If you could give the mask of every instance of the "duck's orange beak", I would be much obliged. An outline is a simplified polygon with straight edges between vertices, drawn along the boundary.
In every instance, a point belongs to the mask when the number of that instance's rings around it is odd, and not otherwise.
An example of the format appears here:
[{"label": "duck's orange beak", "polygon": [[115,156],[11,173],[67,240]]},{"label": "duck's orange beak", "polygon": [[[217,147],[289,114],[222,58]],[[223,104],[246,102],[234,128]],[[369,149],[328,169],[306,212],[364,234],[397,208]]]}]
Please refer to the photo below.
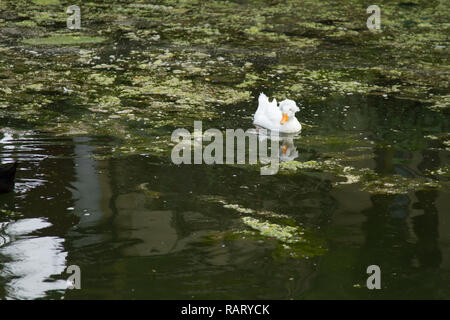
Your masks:
[{"label": "duck's orange beak", "polygon": [[288,115],[285,113],[284,113],[280,122],[280,124],[284,124],[286,123],[288,119]]}]

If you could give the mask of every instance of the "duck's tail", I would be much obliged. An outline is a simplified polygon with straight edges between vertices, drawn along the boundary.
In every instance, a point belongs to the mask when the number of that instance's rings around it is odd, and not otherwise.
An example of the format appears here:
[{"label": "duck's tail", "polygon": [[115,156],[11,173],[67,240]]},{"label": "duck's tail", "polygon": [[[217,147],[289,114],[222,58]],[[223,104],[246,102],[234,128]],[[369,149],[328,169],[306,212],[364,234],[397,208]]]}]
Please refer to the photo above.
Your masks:
[{"label": "duck's tail", "polygon": [[267,104],[269,103],[269,99],[268,98],[264,93],[260,93],[258,101],[259,102],[259,106],[260,105],[268,103]]},{"label": "duck's tail", "polygon": [[277,107],[277,102],[274,98],[272,102],[269,102],[269,98],[263,93],[260,93],[258,101],[259,102],[258,109],[262,108],[262,109],[266,107]]}]

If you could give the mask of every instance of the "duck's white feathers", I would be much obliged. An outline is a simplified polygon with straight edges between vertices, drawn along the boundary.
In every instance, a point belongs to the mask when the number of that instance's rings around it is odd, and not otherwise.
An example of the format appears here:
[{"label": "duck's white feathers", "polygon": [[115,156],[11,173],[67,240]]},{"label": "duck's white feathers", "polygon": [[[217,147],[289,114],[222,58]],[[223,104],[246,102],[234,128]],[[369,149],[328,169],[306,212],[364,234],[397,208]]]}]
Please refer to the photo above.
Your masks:
[{"label": "duck's white feathers", "polygon": [[283,114],[277,104],[276,98],[271,101],[273,102],[269,102],[269,98],[263,93],[261,93],[258,100],[258,107],[254,115],[254,119],[253,124],[267,129],[281,132],[292,133],[297,132],[301,130],[301,125],[298,121],[294,115],[288,122],[282,125],[281,122]]},{"label": "duck's white feathers", "polygon": [[255,113],[254,118],[254,124],[268,129],[272,129],[269,127],[273,126],[273,123],[280,123],[282,116],[280,109],[278,108],[276,99],[273,99],[272,102],[269,102],[269,98],[263,93],[261,93],[258,100],[258,107]]}]

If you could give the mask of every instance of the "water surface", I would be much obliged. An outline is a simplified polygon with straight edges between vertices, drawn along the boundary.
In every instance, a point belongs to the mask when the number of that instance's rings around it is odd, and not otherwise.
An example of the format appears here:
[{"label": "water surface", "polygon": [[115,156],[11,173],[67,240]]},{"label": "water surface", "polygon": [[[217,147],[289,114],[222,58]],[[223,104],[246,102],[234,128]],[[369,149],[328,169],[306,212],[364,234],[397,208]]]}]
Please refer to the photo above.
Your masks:
[{"label": "water surface", "polygon": [[[448,214],[449,196],[447,187],[390,194],[381,194],[363,190],[360,183],[335,185],[336,177],[318,170],[263,176],[252,165],[173,165],[167,157],[136,155],[103,160],[101,156],[112,142],[106,137],[63,137],[39,132],[8,128],[3,134],[1,157],[4,163],[16,158],[21,164],[14,193],[1,195],[2,202],[0,260],[1,297],[5,298],[128,299],[201,299],[220,298],[243,299],[374,298],[449,298],[450,246]],[[412,180],[448,163],[449,152],[438,148],[424,136],[448,131],[448,123],[440,115],[413,103],[381,98],[343,97],[303,108],[297,116],[305,122],[315,123],[314,127],[305,129],[294,141],[299,161],[310,161],[345,154],[358,154],[361,160],[353,161],[351,166],[371,169],[382,177],[399,175]],[[242,223],[242,213],[225,207],[221,201],[204,201],[208,198],[216,197],[241,207],[284,214],[297,225],[304,227],[326,243],[326,252],[313,257],[292,258],[280,255],[276,239],[264,238],[258,240],[225,237],[231,231],[252,229]],[[366,268],[374,263],[382,269],[382,290],[374,292],[365,288]],[[82,290],[66,290],[66,267],[77,264],[82,269]],[[251,122],[228,109],[225,121],[245,129],[251,127]],[[311,115],[312,108],[318,116]]]}]

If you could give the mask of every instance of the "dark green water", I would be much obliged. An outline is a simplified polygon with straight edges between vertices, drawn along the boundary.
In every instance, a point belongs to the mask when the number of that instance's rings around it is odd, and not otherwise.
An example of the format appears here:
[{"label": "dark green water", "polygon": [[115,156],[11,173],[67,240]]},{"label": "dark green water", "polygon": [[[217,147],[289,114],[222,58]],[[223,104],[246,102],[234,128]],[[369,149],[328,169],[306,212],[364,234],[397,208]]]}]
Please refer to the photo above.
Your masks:
[{"label": "dark green water", "polygon": [[[333,175],[318,170],[263,176],[250,166],[206,165],[172,165],[169,153],[164,157],[138,155],[101,160],[115,142],[107,137],[65,137],[25,130],[21,124],[9,119],[0,144],[2,163],[16,159],[21,163],[14,194],[0,194],[0,298],[103,299],[229,299],[396,298],[450,298],[450,196],[445,177],[431,177],[442,187],[387,194],[364,191],[359,183],[335,186]],[[420,103],[375,97],[343,96],[301,109],[297,116],[304,123],[314,124],[294,140],[300,161],[326,159],[338,154],[357,154],[362,159],[351,162],[354,168],[371,168],[380,177],[401,176],[407,179],[421,178],[428,172],[449,164],[449,152],[436,140],[424,137],[448,132],[448,120],[441,114],[427,110]],[[255,240],[224,237],[228,231],[250,229],[241,222],[242,215],[216,202],[203,201],[205,196],[215,196],[246,208],[271,211],[288,216],[291,222],[300,225],[325,242],[326,252],[312,257],[293,258],[280,255],[276,246],[277,240],[269,238]],[[250,128],[252,122],[244,116],[251,116],[255,106],[249,105],[228,109],[222,123],[209,123],[203,127]],[[77,264],[81,269],[81,290],[66,290],[66,267]],[[366,268],[374,264],[381,267],[381,290],[368,290]],[[335,137],[327,143],[310,143],[318,137]],[[174,128],[166,127],[164,134],[169,136]]]},{"label": "dark green water", "polygon": [[[369,1],[305,0],[159,1],[103,0],[80,3],[81,29],[67,29],[69,0],[1,0],[0,5],[0,163],[20,162],[16,187],[13,193],[0,194],[0,299],[295,299],[450,298],[450,170],[448,8],[446,1],[381,1],[381,30],[367,30]],[[288,141],[279,172],[271,176],[260,176],[260,165],[175,165],[170,161],[172,131],[183,126],[192,132],[194,120],[203,120],[203,129],[250,129],[260,91],[279,101],[290,97],[301,107],[297,115],[304,128],[300,135]],[[367,267],[373,265],[381,267],[381,290],[367,289]],[[81,268],[81,290],[67,290],[68,268],[75,265]]]}]

